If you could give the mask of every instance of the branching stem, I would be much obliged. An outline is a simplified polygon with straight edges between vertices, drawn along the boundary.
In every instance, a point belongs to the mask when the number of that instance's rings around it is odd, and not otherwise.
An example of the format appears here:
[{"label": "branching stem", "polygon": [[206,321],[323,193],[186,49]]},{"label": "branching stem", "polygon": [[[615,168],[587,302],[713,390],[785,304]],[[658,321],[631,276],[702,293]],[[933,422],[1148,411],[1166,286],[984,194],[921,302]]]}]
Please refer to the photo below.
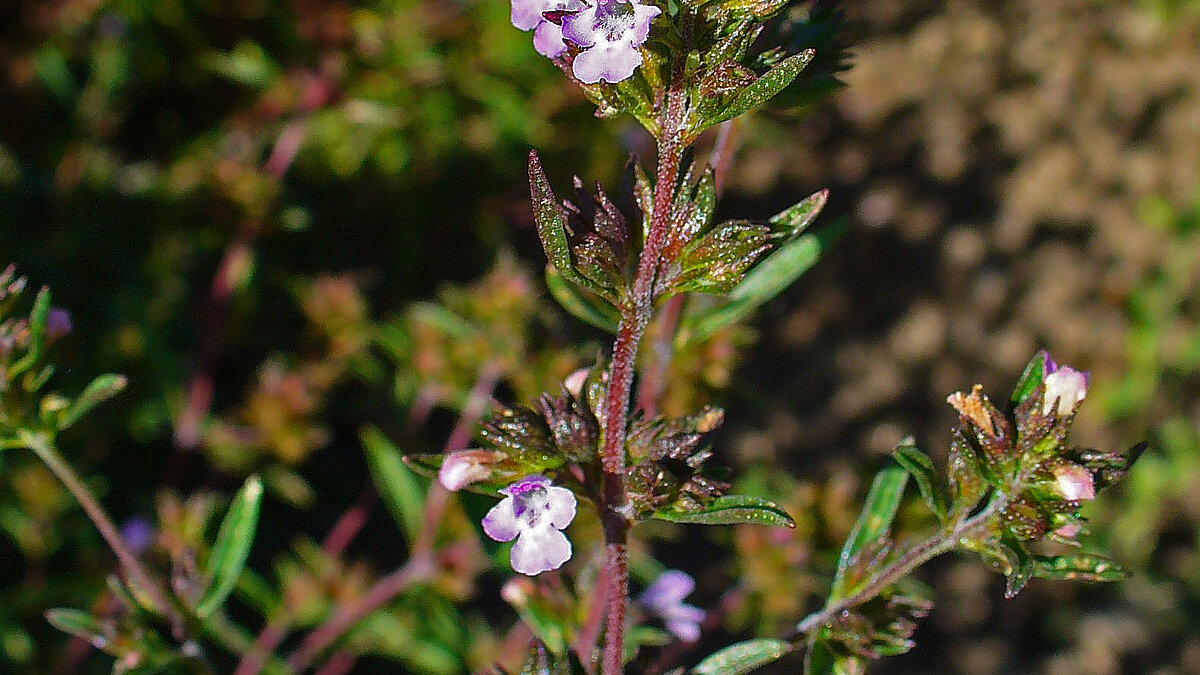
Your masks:
[{"label": "branching stem", "polygon": [[915,545],[873,577],[871,581],[848,597],[828,605],[823,609],[810,615],[797,624],[792,636],[809,635],[834,619],[843,612],[870,600],[926,562],[957,547],[960,541],[975,534],[989,525],[991,521],[1003,511],[1009,500],[1003,493],[996,493],[983,510],[973,516],[962,521],[950,531],[939,533]]}]

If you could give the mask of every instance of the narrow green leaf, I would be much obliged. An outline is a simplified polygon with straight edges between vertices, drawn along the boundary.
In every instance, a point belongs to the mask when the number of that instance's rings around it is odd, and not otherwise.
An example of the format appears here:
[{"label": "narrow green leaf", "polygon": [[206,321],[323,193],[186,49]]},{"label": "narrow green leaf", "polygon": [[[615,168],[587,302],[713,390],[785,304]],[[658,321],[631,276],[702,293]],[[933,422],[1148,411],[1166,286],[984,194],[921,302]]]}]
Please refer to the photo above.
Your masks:
[{"label": "narrow green leaf", "polygon": [[1038,352],[1026,366],[1015,387],[1010,400],[1015,404],[1019,404],[1025,401],[1037,388],[1044,381],[1046,363],[1049,358],[1049,354],[1043,350]]},{"label": "narrow green leaf", "polygon": [[528,174],[531,192],[531,197],[536,224],[542,245],[549,261],[567,279],[583,285],[590,285],[573,269],[566,227],[567,223],[566,214],[558,203],[543,169],[536,151],[531,150],[529,156]]},{"label": "narrow green leaf", "polygon": [[197,614],[202,617],[210,615],[223,603],[235,586],[249,554],[258,521],[263,493],[262,483],[258,476],[251,476],[235,496],[220,526],[217,537],[205,568],[205,574],[209,584],[197,607]]},{"label": "narrow green leaf", "polygon": [[1035,556],[1033,560],[1033,576],[1041,578],[1060,580],[1078,580],[1096,582],[1110,582],[1123,580],[1129,576],[1129,572],[1108,558],[1093,554],[1072,554],[1059,556]]},{"label": "narrow green leaf", "polygon": [[738,643],[722,649],[707,657],[692,670],[695,675],[742,675],[762,666],[780,659],[791,651],[792,647],[788,642],[777,639],[761,638]]},{"label": "narrow green leaf", "polygon": [[601,297],[566,280],[555,266],[547,265],[545,271],[545,281],[550,294],[564,309],[577,318],[592,326],[613,334],[618,330],[619,315],[611,303]]},{"label": "narrow green leaf", "polygon": [[713,525],[742,524],[754,524],[795,528],[795,522],[788,513],[772,501],[757,497],[741,495],[730,495],[717,498],[702,511],[686,511],[670,508],[660,510],[654,514],[653,518],[673,522]]},{"label": "narrow green leaf", "polygon": [[127,384],[127,378],[122,375],[112,374],[104,374],[95,378],[73,402],[66,408],[58,422],[58,429],[65,429],[77,422],[84,415],[98,405],[123,391]]},{"label": "narrow green leaf", "polygon": [[741,220],[724,222],[688,244],[681,254],[678,261],[681,272],[674,284],[675,290],[722,294],[731,293],[743,280],[748,270],[770,247],[767,228],[763,225]]},{"label": "narrow green leaf", "polygon": [[40,360],[45,343],[45,335],[51,300],[48,287],[42,287],[37,295],[30,315],[29,326],[29,349],[23,357],[10,365],[8,369],[8,376],[10,380],[15,380],[17,376],[32,368]]},{"label": "narrow green leaf", "polygon": [[926,503],[934,514],[941,520],[945,521],[948,513],[948,498],[945,489],[930,457],[913,445],[911,439],[908,439],[894,450],[893,456],[897,462],[913,477]]},{"label": "narrow green leaf", "polygon": [[827,201],[829,193],[829,189],[822,189],[794,205],[770,218],[768,221],[772,226],[773,231],[785,234],[790,240],[800,235],[815,219],[823,209]]},{"label": "narrow green leaf", "polygon": [[782,61],[751,84],[747,86],[726,106],[713,117],[705,121],[705,126],[711,126],[739,116],[764,104],[792,83],[799,74],[815,56],[815,50],[808,49]]},{"label": "narrow green leaf", "polygon": [[82,611],[69,608],[55,608],[47,611],[45,617],[49,623],[59,630],[85,640],[94,647],[98,649],[105,649],[109,645],[111,632],[102,621]]},{"label": "narrow green leaf", "polygon": [[844,545],[839,557],[839,562],[829,597],[831,603],[846,597],[853,589],[845,588],[845,579],[847,570],[859,552],[865,547],[886,537],[890,529],[908,481],[909,473],[899,466],[888,466],[878,472],[868,493],[862,510]]},{"label": "narrow green leaf", "polygon": [[744,318],[787,288],[816,263],[822,251],[827,250],[835,239],[844,231],[844,221],[839,221],[815,234],[806,234],[772,251],[747,273],[740,284],[728,295],[726,302],[711,307],[687,319],[686,331],[694,339],[704,339],[719,330]]},{"label": "narrow green leaf", "polygon": [[424,493],[414,472],[403,460],[401,451],[375,427],[368,427],[361,432],[361,439],[371,475],[379,493],[394,519],[402,527],[411,545],[416,541],[423,516]]}]

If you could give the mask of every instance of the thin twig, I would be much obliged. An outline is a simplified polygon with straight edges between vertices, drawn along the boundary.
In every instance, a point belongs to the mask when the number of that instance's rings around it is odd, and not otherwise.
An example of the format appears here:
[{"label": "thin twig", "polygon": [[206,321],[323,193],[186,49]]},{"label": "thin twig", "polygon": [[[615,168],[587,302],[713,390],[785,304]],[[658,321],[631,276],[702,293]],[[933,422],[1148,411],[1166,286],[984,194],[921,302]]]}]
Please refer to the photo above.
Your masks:
[{"label": "thin twig", "polygon": [[22,443],[36,454],[39,458],[59,479],[79,503],[117,558],[135,593],[140,592],[148,596],[155,609],[163,615],[173,618],[178,624],[179,618],[175,606],[162,588],[145,569],[135,555],[131,552],[117,529],[100,504],[50,442],[42,435],[22,430],[17,433]]},{"label": "thin twig", "polygon": [[937,534],[915,545],[873,577],[870,582],[849,596],[811,614],[796,625],[792,634],[793,638],[806,635],[831,621],[846,610],[870,600],[926,562],[957,547],[962,539],[967,538],[989,525],[992,519],[1000,514],[1008,504],[1008,498],[1002,493],[996,493],[986,508],[975,515],[961,522],[950,532]]}]

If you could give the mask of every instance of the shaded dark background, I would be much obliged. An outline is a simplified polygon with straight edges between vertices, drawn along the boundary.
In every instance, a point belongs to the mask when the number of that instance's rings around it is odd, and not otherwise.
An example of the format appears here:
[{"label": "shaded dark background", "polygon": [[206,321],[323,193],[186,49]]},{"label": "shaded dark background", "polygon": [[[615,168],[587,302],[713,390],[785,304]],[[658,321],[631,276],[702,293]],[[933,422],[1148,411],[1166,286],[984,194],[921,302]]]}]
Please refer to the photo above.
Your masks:
[{"label": "shaded dark background", "polygon": [[[251,564],[263,571],[297,532],[320,538],[367,480],[355,435],[365,421],[398,428],[412,394],[360,358],[365,322],[392,316],[446,283],[480,278],[504,249],[535,271],[542,263],[525,201],[524,154],[536,146],[556,186],[575,174],[612,184],[627,152],[645,149],[645,138],[630,120],[603,121],[507,21],[507,5],[472,2],[11,1],[0,8],[0,264],[13,263],[73,314],[74,334],[61,345],[56,387],[73,392],[99,371],[126,372],[132,387],[63,443],[118,520],[154,514],[155,489],[232,491],[251,470],[266,471],[275,495]],[[942,559],[925,574],[940,602],[919,632],[914,653],[876,665],[877,672],[1200,673],[1198,519],[1200,515],[1200,375],[1200,7],[1187,2],[892,2],[842,3],[853,65],[840,92],[802,115],[774,112],[746,122],[720,211],[731,216],[764,217],[824,186],[832,191],[824,218],[845,217],[851,228],[810,274],[761,313],[728,388],[718,395],[731,417],[718,445],[723,458],[753,477],[765,466],[785,468],[798,482],[774,488],[834,533],[844,530],[869,470],[907,433],[940,458],[954,417],[943,398],[976,382],[1003,392],[1038,347],[1092,373],[1093,390],[1076,426],[1076,442],[1105,447],[1150,439],[1153,446],[1126,486],[1094,509],[1096,538],[1137,576],[1105,588],[1035,582],[1016,600],[1003,602],[1000,581],[975,560]],[[55,663],[105,668],[103,657],[64,657],[64,642],[38,618],[47,606],[92,604],[112,564],[82,516],[33,463],[14,456],[1,477],[0,650],[6,672],[45,672]],[[789,599],[755,605],[765,618],[731,617],[731,634],[810,610],[820,583],[810,579]],[[379,515],[351,553],[382,569],[396,562],[386,519]],[[178,436],[198,373],[214,383],[193,451]],[[732,574],[771,589],[765,572],[722,565],[700,576],[700,600],[713,600]],[[548,319],[549,345],[600,337],[560,317]],[[434,449],[453,419],[442,410],[413,444]],[[819,570],[820,536],[790,544]],[[453,380],[444,387],[448,403],[465,387]]]}]

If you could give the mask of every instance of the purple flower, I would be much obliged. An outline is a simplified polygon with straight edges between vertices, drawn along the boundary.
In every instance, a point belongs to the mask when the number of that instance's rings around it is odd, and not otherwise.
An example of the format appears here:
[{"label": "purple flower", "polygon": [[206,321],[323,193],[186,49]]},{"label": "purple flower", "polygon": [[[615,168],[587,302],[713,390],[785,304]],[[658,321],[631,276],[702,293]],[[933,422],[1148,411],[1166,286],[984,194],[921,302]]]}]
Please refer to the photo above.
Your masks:
[{"label": "purple flower", "polygon": [[705,611],[697,607],[684,603],[683,599],[694,590],[695,582],[687,573],[677,570],[669,570],[658,577],[639,597],[638,603],[650,613],[662,619],[668,631],[684,642],[694,642],[698,640],[701,632],[700,623],[705,617]]},{"label": "purple flower", "polygon": [[1056,411],[1058,416],[1062,416],[1071,413],[1077,404],[1085,398],[1089,381],[1088,373],[1079,371],[1067,366],[1060,366],[1047,356],[1045,364],[1043,407],[1043,415],[1050,415],[1052,411]]},{"label": "purple flower", "polygon": [[66,309],[55,307],[51,307],[47,315],[46,332],[47,340],[53,341],[70,333],[72,329],[72,322],[70,314]]},{"label": "purple flower", "polygon": [[651,21],[662,12],[658,7],[638,3],[633,0],[593,0],[595,4],[590,4],[576,13],[562,17],[562,31],[565,38],[585,49],[573,61],[573,73],[581,82],[593,84],[602,80],[613,83],[628,79],[643,60],[638,48],[647,40]]},{"label": "purple flower", "polygon": [[534,30],[534,46],[539,53],[548,58],[555,58],[563,54],[568,49],[563,40],[563,33],[560,25],[545,18],[546,13],[556,14],[577,11],[585,6],[578,0],[512,0],[510,19],[514,27],[525,31]]},{"label": "purple flower", "polygon": [[135,555],[142,555],[153,543],[156,536],[155,530],[149,520],[141,516],[133,516],[124,522],[120,527],[121,538]]},{"label": "purple flower", "polygon": [[515,571],[531,576],[560,567],[572,556],[571,543],[561,531],[569,525],[576,513],[576,498],[570,490],[552,485],[547,477],[534,475],[523,478],[500,491],[507,496],[487,513],[482,522],[483,530],[492,539],[503,542],[517,540],[511,549],[510,562]]}]

